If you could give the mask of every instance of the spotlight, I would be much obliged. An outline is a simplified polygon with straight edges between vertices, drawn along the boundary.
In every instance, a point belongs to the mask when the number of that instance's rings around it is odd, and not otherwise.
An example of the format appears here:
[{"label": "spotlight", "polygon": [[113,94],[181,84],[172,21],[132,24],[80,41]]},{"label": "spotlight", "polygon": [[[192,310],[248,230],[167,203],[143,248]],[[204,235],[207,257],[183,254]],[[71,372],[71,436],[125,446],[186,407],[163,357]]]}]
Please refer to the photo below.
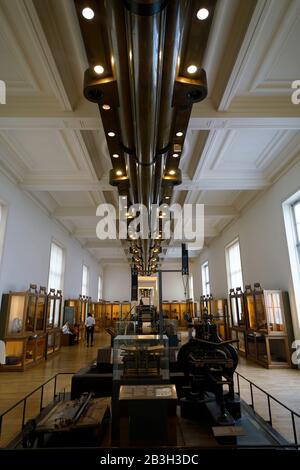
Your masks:
[{"label": "spotlight", "polygon": [[198,10],[197,14],[197,18],[200,20],[204,20],[209,16],[209,12],[206,8],[202,8]]},{"label": "spotlight", "polygon": [[87,7],[82,10],[82,16],[86,19],[90,20],[94,18],[94,12],[91,8]]},{"label": "spotlight", "polygon": [[95,73],[98,73],[96,74],[101,75],[104,71],[104,70],[103,66],[99,65],[96,65],[94,68]]}]

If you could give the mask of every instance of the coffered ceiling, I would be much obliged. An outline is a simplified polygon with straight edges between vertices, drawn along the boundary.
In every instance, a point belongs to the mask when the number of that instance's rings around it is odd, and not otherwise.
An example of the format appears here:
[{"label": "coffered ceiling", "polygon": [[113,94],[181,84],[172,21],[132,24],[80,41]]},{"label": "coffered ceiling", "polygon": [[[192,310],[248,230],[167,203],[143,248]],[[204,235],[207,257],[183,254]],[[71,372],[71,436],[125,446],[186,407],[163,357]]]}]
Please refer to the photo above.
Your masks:
[{"label": "coffered ceiling", "polygon": [[[300,42],[300,2],[296,0],[219,0],[215,14],[204,62],[208,77],[209,94],[207,99],[193,107],[181,163],[183,183],[175,188],[173,202],[201,203],[205,205],[205,243],[209,244],[229,224],[236,219],[258,193],[266,189],[300,158],[300,107],[291,103],[291,82],[300,78],[299,46]],[[87,63],[73,0],[0,0],[0,79],[7,83],[7,105],[0,105],[0,169],[17,185],[30,195],[103,264],[111,262],[127,262],[124,248],[119,241],[101,241],[96,238],[96,206],[103,202],[117,203],[116,189],[108,184],[108,174],[111,164],[97,107],[83,99],[82,82]],[[165,252],[166,259],[174,260],[180,256],[180,248],[174,241]]]}]

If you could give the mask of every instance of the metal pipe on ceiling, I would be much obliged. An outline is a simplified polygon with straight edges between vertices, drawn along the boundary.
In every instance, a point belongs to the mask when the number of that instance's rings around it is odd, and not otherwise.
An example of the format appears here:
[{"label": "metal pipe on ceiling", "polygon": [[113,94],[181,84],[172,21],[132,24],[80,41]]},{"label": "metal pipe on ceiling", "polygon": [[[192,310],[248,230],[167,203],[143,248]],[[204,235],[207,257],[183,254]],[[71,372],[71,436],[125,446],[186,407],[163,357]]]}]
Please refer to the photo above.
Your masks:
[{"label": "metal pipe on ceiling", "polygon": [[[127,32],[129,69],[131,90],[131,96],[135,130],[136,155],[138,163],[138,186],[139,202],[146,206],[149,216],[149,227],[153,190],[154,167],[157,143],[157,127],[159,108],[159,102],[162,71],[162,63],[165,22],[164,7],[167,2],[147,1],[142,2],[124,2],[127,10],[125,17]],[[144,270],[147,271],[149,266],[150,242],[148,238],[142,241],[143,251]]]}]

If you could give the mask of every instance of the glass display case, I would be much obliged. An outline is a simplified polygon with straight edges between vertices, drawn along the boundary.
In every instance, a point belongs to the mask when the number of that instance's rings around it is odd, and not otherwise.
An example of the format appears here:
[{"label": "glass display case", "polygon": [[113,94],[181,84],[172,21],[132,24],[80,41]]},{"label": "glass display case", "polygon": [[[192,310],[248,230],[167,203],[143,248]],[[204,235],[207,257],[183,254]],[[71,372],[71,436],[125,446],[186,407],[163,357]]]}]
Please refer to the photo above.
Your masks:
[{"label": "glass display case", "polygon": [[180,304],[178,300],[173,300],[170,304],[170,318],[172,319],[179,320],[180,316]]},{"label": "glass display case", "polygon": [[121,306],[120,302],[116,301],[112,303],[112,320],[119,320],[121,317]]},{"label": "glass display case", "polygon": [[54,317],[54,319],[53,327],[57,328],[60,326],[61,322],[61,318],[62,300],[62,291],[58,289],[55,298]]},{"label": "glass display case", "polygon": [[247,311],[248,327],[251,331],[263,332],[267,333],[268,329],[267,324],[266,312],[264,300],[264,293],[259,283],[255,283],[253,290],[250,285],[246,285],[244,293]]},{"label": "glass display case", "polygon": [[229,322],[228,310],[228,306],[227,299],[213,299],[211,303],[211,310],[214,320],[217,325],[218,333],[222,340],[226,340],[230,339]]},{"label": "glass display case", "polygon": [[231,331],[231,339],[234,340],[238,340],[238,342],[234,345],[239,353],[243,357],[247,356],[247,335],[246,330],[244,331],[232,328]]},{"label": "glass display case", "polygon": [[[7,316],[7,325],[3,325],[3,330],[7,330],[5,336],[18,336],[23,334],[25,323],[25,313],[27,294],[22,292],[23,293],[19,293],[7,294],[3,295],[2,303],[1,318],[4,322],[6,316]],[[6,315],[6,311],[8,314]]]},{"label": "glass display case", "polygon": [[121,304],[121,318],[124,319],[129,319],[131,311],[131,303],[128,301],[123,301]]},{"label": "glass display case", "polygon": [[119,335],[114,339],[113,352],[113,380],[125,382],[135,380],[140,381],[142,380],[150,383],[154,381],[169,380],[169,356],[168,339],[166,335]]},{"label": "glass display case", "polygon": [[165,318],[170,318],[171,309],[171,305],[170,302],[165,300],[165,301],[162,302],[163,316]]},{"label": "glass display case", "polygon": [[47,295],[45,287],[40,287],[38,291],[36,284],[31,284],[29,290],[25,292],[11,292],[7,294],[3,294],[2,299],[0,321],[0,339],[5,342],[6,350],[6,363],[1,367],[1,371],[24,370],[29,366],[33,365],[46,358],[51,350],[58,350],[60,346],[60,332],[59,328],[60,320],[60,309],[62,294],[60,290],[56,295],[54,289]]},{"label": "glass display case", "polygon": [[239,287],[234,290],[235,289],[230,289],[229,296],[230,306],[231,322],[231,326],[234,327],[244,327],[246,326],[245,319],[245,312],[244,295],[241,287]]},{"label": "glass display case", "polygon": [[110,302],[106,302],[105,305],[105,315],[106,325],[110,325],[111,324],[112,312],[112,306]]},{"label": "glass display case", "polygon": [[10,339],[5,340],[6,346],[6,364],[0,368],[2,370],[9,371],[20,370],[24,370],[24,365],[25,349],[26,339],[16,339],[18,340]]},{"label": "glass display case", "polygon": [[200,296],[200,314],[202,318],[204,310],[205,309],[206,309],[208,314],[211,315],[213,315],[213,296],[211,295],[204,295]]},{"label": "glass display case", "polygon": [[25,332],[33,332],[35,327],[35,318],[37,306],[37,286],[31,283],[30,288],[28,295],[28,298],[26,314],[25,327]]},{"label": "glass display case", "polygon": [[277,290],[264,290],[264,301],[266,312],[267,324],[267,328],[268,334],[288,334],[287,322],[286,320],[289,315],[289,308],[288,304],[287,293]]},{"label": "glass display case", "polygon": [[186,322],[185,318],[186,314],[186,303],[185,301],[181,301],[180,304],[180,312],[179,325],[182,326],[186,326]]}]

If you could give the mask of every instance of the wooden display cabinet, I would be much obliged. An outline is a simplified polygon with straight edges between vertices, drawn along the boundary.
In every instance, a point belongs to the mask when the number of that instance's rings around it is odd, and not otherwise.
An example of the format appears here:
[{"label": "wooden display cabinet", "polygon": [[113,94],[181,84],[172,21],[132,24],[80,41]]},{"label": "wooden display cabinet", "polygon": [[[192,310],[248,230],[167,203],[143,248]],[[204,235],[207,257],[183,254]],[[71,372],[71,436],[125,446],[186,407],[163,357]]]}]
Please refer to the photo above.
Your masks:
[{"label": "wooden display cabinet", "polygon": [[192,318],[195,318],[197,310],[197,303],[192,300],[194,299],[187,299],[186,304],[186,311],[188,315]]},{"label": "wooden display cabinet", "polygon": [[231,338],[230,334],[229,323],[228,306],[227,299],[211,299],[211,310],[214,320],[217,325],[218,333],[221,339],[225,340],[229,340]]},{"label": "wooden display cabinet", "polygon": [[248,357],[258,363],[268,368],[290,367],[291,363],[290,359],[291,355],[289,345],[293,340],[293,335],[288,298],[288,294],[278,290],[263,290],[259,283],[255,283],[253,290],[250,285],[245,287],[245,295],[247,310],[247,321],[248,325],[247,344],[247,349]]},{"label": "wooden display cabinet", "polygon": [[211,295],[203,295],[201,296],[200,297],[200,315],[202,318],[205,309],[206,309],[208,314],[211,315],[213,315],[213,296]]},{"label": "wooden display cabinet", "polygon": [[69,321],[70,322],[74,324],[76,323],[79,325],[81,322],[81,303],[80,299],[68,299],[66,300],[65,301],[65,307],[70,307],[73,309],[65,309],[63,322]]},{"label": "wooden display cabinet", "polygon": [[29,290],[25,292],[12,292],[7,294],[3,294],[2,298],[0,328],[0,338],[5,342],[6,348],[6,364],[1,367],[1,371],[8,370],[23,370],[27,367],[35,364],[44,359],[46,355],[46,330],[47,308],[47,298],[46,289],[42,287],[38,290],[36,284],[31,284]]},{"label": "wooden display cabinet", "polygon": [[238,352],[243,356],[247,356],[247,329],[245,307],[245,301],[244,294],[241,287],[234,289],[230,289],[229,295],[230,317],[230,335],[233,340],[238,339],[237,348]]},{"label": "wooden display cabinet", "polygon": [[62,291],[58,290],[56,294],[55,289],[51,289],[47,297],[47,310],[46,329],[47,333],[46,348],[46,359],[52,354],[60,350],[61,343],[61,332],[60,327],[61,323],[62,303]]},{"label": "wooden display cabinet", "polygon": [[112,304],[112,320],[115,321],[119,320],[121,317],[121,303],[118,301],[114,301]]},{"label": "wooden display cabinet", "polygon": [[180,314],[179,321],[178,325],[182,327],[187,325],[185,318],[187,308],[186,303],[185,301],[181,301],[180,304]]},{"label": "wooden display cabinet", "polygon": [[162,302],[163,316],[165,318],[170,318],[171,316],[171,305],[169,301],[165,300]]},{"label": "wooden display cabinet", "polygon": [[170,318],[175,320],[179,320],[180,316],[180,304],[178,300],[173,300],[170,304]]},{"label": "wooden display cabinet", "polygon": [[106,301],[105,304],[105,326],[111,326],[112,318],[112,304],[108,301]]},{"label": "wooden display cabinet", "polygon": [[61,331],[59,330],[54,330],[52,331],[47,333],[47,341],[46,354],[46,358],[47,358],[52,354],[59,351],[61,347]]},{"label": "wooden display cabinet", "polygon": [[131,310],[131,302],[129,301],[123,301],[121,304],[121,316],[122,320],[129,319]]},{"label": "wooden display cabinet", "polygon": [[101,330],[99,329],[103,326],[102,309],[103,303],[101,300],[98,302],[96,302],[92,304],[94,306],[91,308],[91,312],[94,316],[95,320],[95,330],[97,331]]}]

